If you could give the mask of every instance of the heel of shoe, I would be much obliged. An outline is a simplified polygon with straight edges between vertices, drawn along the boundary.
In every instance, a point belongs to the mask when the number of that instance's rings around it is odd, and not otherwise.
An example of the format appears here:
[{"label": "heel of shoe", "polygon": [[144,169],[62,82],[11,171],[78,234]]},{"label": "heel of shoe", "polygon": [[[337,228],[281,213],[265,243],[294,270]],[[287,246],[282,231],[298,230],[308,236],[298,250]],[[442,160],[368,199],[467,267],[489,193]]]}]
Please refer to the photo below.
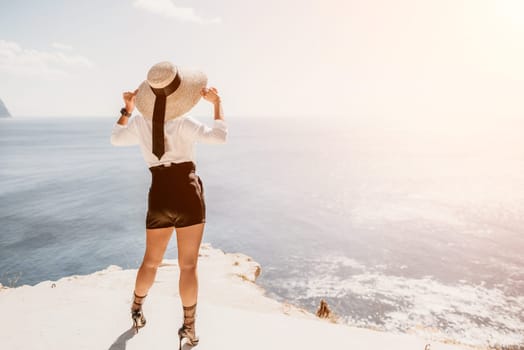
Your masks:
[{"label": "heel of shoe", "polygon": [[199,338],[196,334],[195,330],[196,310],[196,303],[191,306],[183,306],[184,316],[184,321],[182,325],[178,330],[179,340],[179,350],[181,349],[182,338],[186,338],[189,345],[194,346],[199,343]]},{"label": "heel of shoe", "polygon": [[[146,325],[146,321],[142,308],[143,300],[147,295],[147,294],[143,296],[138,296],[135,291],[134,293],[134,297],[133,304],[138,305],[140,306],[136,309],[131,308],[131,315],[133,322],[133,328],[135,329],[135,333],[138,333],[139,329],[145,326]],[[137,303],[136,299],[140,299],[141,303]]]},{"label": "heel of shoe", "polygon": [[146,320],[143,314],[140,310],[135,310],[137,311],[132,311],[133,328],[134,328],[136,333],[138,333],[139,329],[144,327],[146,324]]},{"label": "heel of shoe", "polygon": [[191,346],[195,346],[198,345],[199,341],[199,337],[195,335],[196,336],[192,337],[186,332],[187,328],[186,329],[183,325],[182,327],[180,327],[178,331],[179,341],[179,350],[181,350],[182,345],[182,341],[185,337],[187,340],[187,344]]}]

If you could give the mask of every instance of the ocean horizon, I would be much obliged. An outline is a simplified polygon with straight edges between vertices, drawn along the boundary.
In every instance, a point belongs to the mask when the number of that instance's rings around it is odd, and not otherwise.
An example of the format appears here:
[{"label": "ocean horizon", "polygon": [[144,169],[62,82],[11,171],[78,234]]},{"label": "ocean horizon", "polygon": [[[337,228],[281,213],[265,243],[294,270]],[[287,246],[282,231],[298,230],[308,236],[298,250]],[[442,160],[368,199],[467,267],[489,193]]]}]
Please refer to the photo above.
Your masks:
[{"label": "ocean horizon", "polygon": [[[257,282],[273,299],[289,302],[314,312],[322,298],[347,324],[393,332],[433,333],[440,338],[475,345],[524,345],[524,185],[524,142],[521,138],[522,121],[472,125],[467,128],[440,127],[366,121],[355,118],[225,117],[229,127],[228,142],[223,145],[198,144],[195,151],[197,172],[202,178],[206,194],[207,220],[203,240],[227,252],[240,252],[250,256],[263,266]],[[29,117],[0,119],[0,284],[13,287],[98,271],[112,265],[138,269],[145,249],[145,216],[150,173],[137,146],[117,147],[110,145],[110,133],[116,117]],[[176,239],[171,239],[164,258],[177,258]],[[197,118],[210,125],[211,118]]]}]

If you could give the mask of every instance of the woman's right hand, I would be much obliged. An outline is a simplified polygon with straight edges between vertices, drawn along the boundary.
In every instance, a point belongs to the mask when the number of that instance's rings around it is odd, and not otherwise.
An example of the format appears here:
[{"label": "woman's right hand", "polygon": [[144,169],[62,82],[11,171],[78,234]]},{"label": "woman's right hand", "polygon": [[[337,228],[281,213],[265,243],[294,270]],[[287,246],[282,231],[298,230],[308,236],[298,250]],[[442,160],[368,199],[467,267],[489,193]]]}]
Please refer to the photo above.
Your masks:
[{"label": "woman's right hand", "polygon": [[134,109],[135,105],[135,101],[138,90],[137,88],[134,92],[132,92],[128,91],[123,93],[123,97],[125,105],[126,110],[131,114]]},{"label": "woman's right hand", "polygon": [[204,99],[214,104],[216,104],[220,102],[220,97],[216,88],[214,87],[207,88],[205,87],[201,89],[201,94]]}]

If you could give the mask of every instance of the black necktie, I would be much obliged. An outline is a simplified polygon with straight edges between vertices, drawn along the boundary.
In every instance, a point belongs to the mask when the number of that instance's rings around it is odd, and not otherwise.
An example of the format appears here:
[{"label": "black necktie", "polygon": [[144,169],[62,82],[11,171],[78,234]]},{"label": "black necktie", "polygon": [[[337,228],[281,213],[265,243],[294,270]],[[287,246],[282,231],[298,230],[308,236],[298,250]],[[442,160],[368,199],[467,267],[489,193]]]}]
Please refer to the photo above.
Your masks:
[{"label": "black necktie", "polygon": [[154,88],[150,86],[155,95],[155,99],[153,115],[152,144],[153,153],[160,159],[165,152],[164,143],[164,124],[166,101],[167,96],[171,95],[179,86],[181,81],[178,71],[172,82],[171,82],[166,86],[162,88]]}]

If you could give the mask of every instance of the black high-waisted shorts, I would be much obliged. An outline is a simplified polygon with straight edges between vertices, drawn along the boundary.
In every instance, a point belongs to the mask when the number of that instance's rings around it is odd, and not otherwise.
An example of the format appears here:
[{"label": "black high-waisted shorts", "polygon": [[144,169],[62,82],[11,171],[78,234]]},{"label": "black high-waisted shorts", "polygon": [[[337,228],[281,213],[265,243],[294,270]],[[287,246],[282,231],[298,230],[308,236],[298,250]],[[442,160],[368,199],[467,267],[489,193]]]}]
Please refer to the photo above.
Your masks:
[{"label": "black high-waisted shorts", "polygon": [[146,218],[146,228],[183,227],[205,222],[205,217],[206,211],[203,184],[200,178],[195,172],[195,164],[189,160],[188,162],[174,163],[167,167],[163,165],[149,168],[152,175],[152,179],[148,197],[148,208]]}]

